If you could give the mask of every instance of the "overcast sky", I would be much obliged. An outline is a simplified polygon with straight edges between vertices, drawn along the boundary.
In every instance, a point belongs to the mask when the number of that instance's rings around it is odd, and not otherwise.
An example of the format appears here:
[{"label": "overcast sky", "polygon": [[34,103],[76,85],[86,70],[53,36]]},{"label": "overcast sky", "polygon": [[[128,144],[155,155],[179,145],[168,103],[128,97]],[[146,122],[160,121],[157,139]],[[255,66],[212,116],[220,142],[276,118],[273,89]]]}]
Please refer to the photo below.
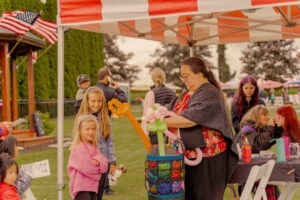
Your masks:
[{"label": "overcast sky", "polygon": [[[140,80],[133,83],[136,85],[151,85],[152,81],[148,71],[145,67],[146,64],[151,61],[150,55],[153,54],[154,50],[160,46],[160,43],[158,42],[148,40],[131,38],[125,37],[119,37],[118,44],[121,50],[127,53],[133,51],[134,55],[130,62],[136,64],[141,67],[142,71],[139,75]],[[226,56],[227,62],[231,68],[231,73],[235,70],[237,71],[236,80],[239,80],[242,75],[244,74],[240,74],[241,64],[239,60],[241,56],[241,50],[246,47],[247,43],[240,43],[236,44],[226,44],[227,49],[226,52]],[[212,45],[208,47],[210,48],[213,55],[211,62],[217,65],[216,45]],[[300,40],[296,40],[296,45],[299,46]],[[216,70],[215,72],[216,77],[218,75]]]}]

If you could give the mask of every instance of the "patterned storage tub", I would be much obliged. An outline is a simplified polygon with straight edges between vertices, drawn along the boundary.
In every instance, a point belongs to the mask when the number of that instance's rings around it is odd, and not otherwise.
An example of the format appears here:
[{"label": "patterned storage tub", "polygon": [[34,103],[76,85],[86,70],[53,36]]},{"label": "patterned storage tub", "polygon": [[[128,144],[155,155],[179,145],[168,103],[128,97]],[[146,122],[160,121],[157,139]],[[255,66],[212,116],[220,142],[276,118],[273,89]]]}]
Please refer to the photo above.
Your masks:
[{"label": "patterned storage tub", "polygon": [[160,199],[177,200],[184,199],[184,181],[183,162],[183,158],[182,154],[178,155],[161,156],[151,155],[147,155],[145,165],[145,184],[148,191],[148,195],[150,200]]}]

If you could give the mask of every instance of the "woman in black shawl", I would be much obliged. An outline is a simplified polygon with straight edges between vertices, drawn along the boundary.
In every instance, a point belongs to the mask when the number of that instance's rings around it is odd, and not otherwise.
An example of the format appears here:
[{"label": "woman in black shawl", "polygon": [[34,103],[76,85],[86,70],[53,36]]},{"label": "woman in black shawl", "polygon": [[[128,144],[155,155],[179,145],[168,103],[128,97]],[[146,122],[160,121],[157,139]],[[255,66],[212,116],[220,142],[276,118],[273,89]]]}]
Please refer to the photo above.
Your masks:
[{"label": "woman in black shawl", "polygon": [[182,94],[173,104],[172,111],[176,113],[177,115],[163,119],[169,127],[175,128],[179,129],[181,137],[185,145],[186,149],[185,155],[191,159],[195,157],[195,153],[192,149],[199,147],[201,148],[203,155],[201,163],[195,166],[185,166],[185,195],[187,200],[222,200],[226,186],[238,162],[238,156],[236,146],[233,139],[233,134],[228,115],[226,109],[224,97],[220,89],[219,85],[210,69],[204,63],[200,58],[192,57],[182,63],[180,71],[182,80],[187,87],[188,91]]}]

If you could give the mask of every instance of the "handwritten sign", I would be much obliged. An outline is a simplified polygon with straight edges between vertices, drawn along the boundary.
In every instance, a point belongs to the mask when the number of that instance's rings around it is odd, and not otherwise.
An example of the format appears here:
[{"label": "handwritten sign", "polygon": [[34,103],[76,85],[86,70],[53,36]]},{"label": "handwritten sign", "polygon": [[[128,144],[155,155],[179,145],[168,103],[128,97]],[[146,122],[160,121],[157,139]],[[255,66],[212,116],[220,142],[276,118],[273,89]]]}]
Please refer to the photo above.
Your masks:
[{"label": "handwritten sign", "polygon": [[27,164],[21,166],[21,168],[33,178],[38,178],[48,176],[50,175],[50,171],[49,160],[43,160],[41,161],[35,162]]}]

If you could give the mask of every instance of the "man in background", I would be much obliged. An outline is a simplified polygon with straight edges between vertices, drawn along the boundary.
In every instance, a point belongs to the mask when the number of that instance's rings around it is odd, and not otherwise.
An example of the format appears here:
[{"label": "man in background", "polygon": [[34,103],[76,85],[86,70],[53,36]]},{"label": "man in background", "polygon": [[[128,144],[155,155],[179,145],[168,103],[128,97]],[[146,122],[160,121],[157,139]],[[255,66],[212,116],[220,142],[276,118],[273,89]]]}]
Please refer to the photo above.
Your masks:
[{"label": "man in background", "polygon": [[[122,102],[127,102],[127,98],[124,91],[122,91],[119,87],[117,83],[112,80],[112,76],[111,72],[108,67],[104,67],[100,69],[97,71],[98,83],[95,85],[98,87],[103,91],[107,103],[112,99],[114,98]],[[105,178],[105,184],[103,194],[106,195],[110,195],[114,194],[114,192],[110,187],[109,185],[108,174],[116,170],[116,159],[114,147],[113,136],[112,129],[111,129],[109,138],[105,140],[102,140],[100,144],[100,151],[107,157],[109,164],[108,169],[110,169],[108,173],[104,174],[101,178]],[[108,114],[111,118],[111,111],[108,110]],[[97,191],[100,192],[102,191]]]},{"label": "man in background", "polygon": [[[106,99],[107,103],[112,99],[114,98],[118,100],[123,103],[128,101],[124,91],[122,91],[119,87],[118,83],[117,83],[112,80],[112,76],[111,72],[108,67],[104,67],[100,69],[99,69],[97,74],[98,78],[98,83],[95,85],[97,86],[102,90]],[[111,116],[111,112],[109,110],[109,116]]]}]

